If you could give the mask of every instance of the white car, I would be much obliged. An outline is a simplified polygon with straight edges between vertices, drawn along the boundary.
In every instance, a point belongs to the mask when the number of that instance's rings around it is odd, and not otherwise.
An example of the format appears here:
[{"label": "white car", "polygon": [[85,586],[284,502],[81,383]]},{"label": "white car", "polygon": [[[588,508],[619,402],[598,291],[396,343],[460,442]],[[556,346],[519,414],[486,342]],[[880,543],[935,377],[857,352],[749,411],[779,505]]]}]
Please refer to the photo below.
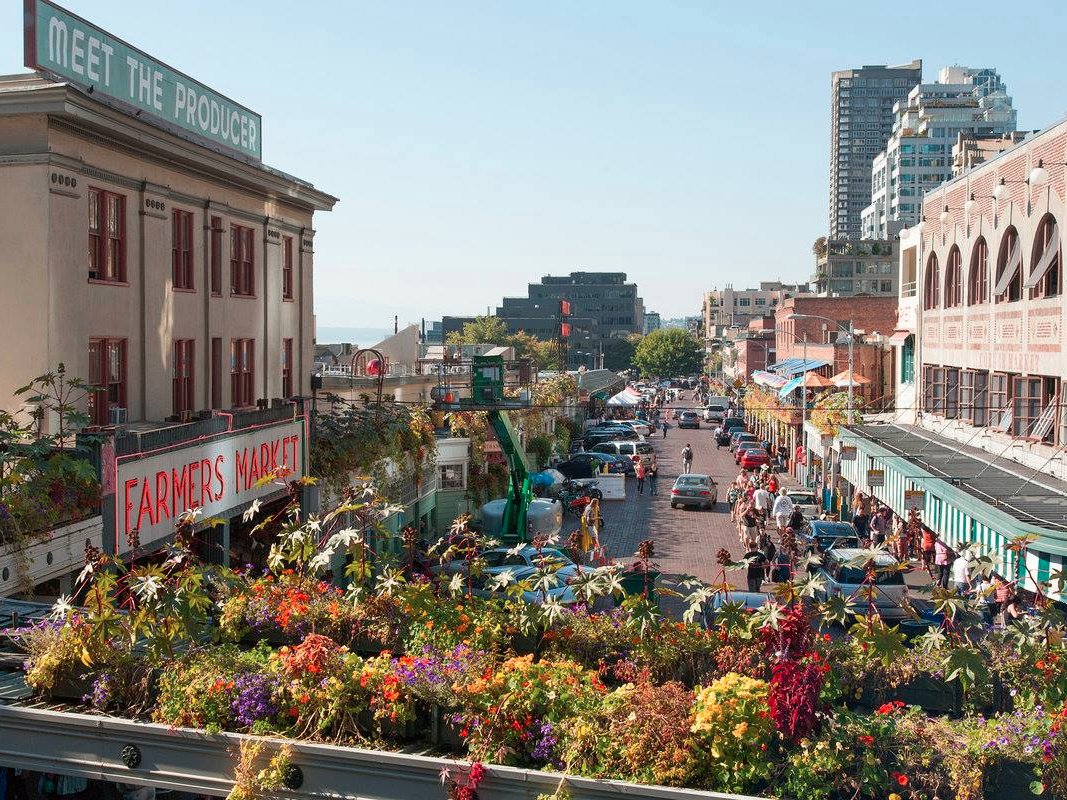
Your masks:
[{"label": "white car", "polygon": [[639,420],[624,420],[623,424],[633,428],[638,435],[647,437],[651,433],[651,429],[647,422]]},{"label": "white car", "polygon": [[787,495],[793,502],[794,506],[798,507],[806,520],[817,519],[821,510],[819,501],[817,496],[813,491],[798,489],[787,489]]}]

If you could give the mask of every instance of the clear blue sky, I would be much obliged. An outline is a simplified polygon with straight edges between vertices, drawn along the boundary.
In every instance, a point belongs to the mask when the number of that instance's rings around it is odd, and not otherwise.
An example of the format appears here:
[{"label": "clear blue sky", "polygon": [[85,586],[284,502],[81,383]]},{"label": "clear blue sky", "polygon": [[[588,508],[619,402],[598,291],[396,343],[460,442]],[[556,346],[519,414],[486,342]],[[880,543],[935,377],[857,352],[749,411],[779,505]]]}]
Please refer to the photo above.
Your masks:
[{"label": "clear blue sky", "polygon": [[[375,326],[452,314],[481,313],[504,295],[524,295],[526,282],[576,269],[627,271],[652,309],[669,317],[698,313],[702,291],[729,282],[739,285],[766,279],[806,280],[811,270],[810,244],[826,230],[830,71],[864,64],[902,63],[921,56],[929,81],[943,64],[998,67],[1015,99],[1020,128],[1041,128],[1067,114],[1067,48],[1063,47],[1067,8],[1063,1],[945,3],[633,1],[615,0],[304,2],[227,2],[191,0],[178,4],[67,0],[64,6],[263,114],[264,160],[342,198],[334,212],[317,217],[316,308],[320,325]],[[22,72],[21,0],[1,0],[0,72]]]}]

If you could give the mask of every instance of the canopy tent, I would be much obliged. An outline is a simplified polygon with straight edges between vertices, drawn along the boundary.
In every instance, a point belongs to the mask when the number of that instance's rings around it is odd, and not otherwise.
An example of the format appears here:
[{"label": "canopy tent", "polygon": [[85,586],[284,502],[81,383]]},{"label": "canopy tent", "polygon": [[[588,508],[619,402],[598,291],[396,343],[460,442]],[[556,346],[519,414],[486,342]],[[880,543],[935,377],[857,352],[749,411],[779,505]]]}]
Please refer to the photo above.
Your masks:
[{"label": "canopy tent", "polygon": [[849,378],[849,371],[845,370],[833,376],[830,380],[834,386],[839,387],[857,386],[868,385],[872,383],[871,379],[867,378],[861,374],[857,373],[853,373],[851,381]]},{"label": "canopy tent", "polygon": [[766,367],[766,371],[777,371],[794,364],[802,362],[804,359],[794,358],[789,358],[774,363]]},{"label": "canopy tent", "polygon": [[630,385],[607,400],[608,406],[615,406],[634,407],[640,404],[643,398],[640,392]]},{"label": "canopy tent", "polygon": [[779,396],[783,398],[800,387],[809,388],[827,388],[834,385],[830,380],[814,372],[808,372],[791,379],[783,385],[779,391]]},{"label": "canopy tent", "polygon": [[761,370],[753,372],[752,377],[752,381],[758,385],[766,388],[777,389],[784,385],[786,381],[785,377]]}]

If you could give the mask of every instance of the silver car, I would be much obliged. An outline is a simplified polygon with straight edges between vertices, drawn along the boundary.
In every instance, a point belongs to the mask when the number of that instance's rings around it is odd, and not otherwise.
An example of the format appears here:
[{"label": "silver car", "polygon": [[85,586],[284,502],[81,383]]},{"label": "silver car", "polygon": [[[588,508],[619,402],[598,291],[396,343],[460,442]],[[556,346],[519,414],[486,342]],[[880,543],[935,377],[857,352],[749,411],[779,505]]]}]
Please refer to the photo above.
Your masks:
[{"label": "silver car", "polygon": [[821,509],[819,501],[815,493],[809,490],[797,489],[787,489],[787,495],[800,510],[806,519],[814,519],[819,516]]},{"label": "silver car", "polygon": [[[866,577],[863,565],[870,551],[854,548],[835,548],[826,552],[823,557],[823,564],[816,573],[825,581],[825,588],[816,592],[816,600],[822,601],[831,596],[840,595],[851,599],[850,603],[858,613],[865,613],[868,602],[863,585]],[[873,558],[877,571],[874,583],[873,603],[875,611],[884,619],[899,620],[912,616],[904,607],[909,601],[909,595],[903,572],[898,569],[899,562],[888,553],[882,552]]]},{"label": "silver car", "polygon": [[671,491],[671,507],[676,508],[680,506],[694,506],[701,509],[713,509],[717,501],[717,486],[711,476],[704,474],[696,474],[691,473],[680,475],[676,480]]}]

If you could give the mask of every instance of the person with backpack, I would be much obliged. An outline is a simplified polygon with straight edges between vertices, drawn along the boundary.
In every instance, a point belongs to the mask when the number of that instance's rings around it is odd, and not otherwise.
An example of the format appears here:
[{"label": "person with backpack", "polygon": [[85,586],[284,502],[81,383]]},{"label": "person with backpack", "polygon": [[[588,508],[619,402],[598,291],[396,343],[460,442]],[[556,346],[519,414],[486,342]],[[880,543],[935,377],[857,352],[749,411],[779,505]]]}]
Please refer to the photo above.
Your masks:
[{"label": "person with backpack", "polygon": [[691,472],[693,457],[693,452],[689,443],[686,444],[682,451],[682,464],[683,468],[682,470],[683,474],[687,474]]}]

